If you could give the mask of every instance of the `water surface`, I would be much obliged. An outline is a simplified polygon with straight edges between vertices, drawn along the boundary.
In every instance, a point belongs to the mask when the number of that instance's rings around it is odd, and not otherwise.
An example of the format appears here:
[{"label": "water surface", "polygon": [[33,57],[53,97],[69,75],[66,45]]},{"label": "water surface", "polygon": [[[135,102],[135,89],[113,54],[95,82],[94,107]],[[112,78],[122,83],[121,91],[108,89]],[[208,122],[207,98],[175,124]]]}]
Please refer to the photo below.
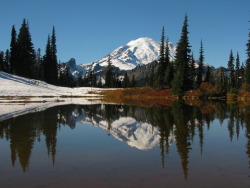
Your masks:
[{"label": "water surface", "polygon": [[250,187],[249,171],[250,163],[250,107],[240,106],[235,104],[211,103],[199,107],[186,105],[175,101],[172,106],[157,106],[147,107],[102,104],[94,105],[68,105],[52,107],[40,112],[36,112],[0,121],[0,187],[128,187],[219,187]]}]

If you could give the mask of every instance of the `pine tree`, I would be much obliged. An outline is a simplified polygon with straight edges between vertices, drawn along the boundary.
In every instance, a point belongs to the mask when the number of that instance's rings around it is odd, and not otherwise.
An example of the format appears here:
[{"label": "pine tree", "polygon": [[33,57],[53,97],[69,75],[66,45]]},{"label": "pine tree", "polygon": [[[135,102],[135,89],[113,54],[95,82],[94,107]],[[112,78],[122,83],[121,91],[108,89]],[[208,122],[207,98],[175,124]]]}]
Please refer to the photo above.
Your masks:
[{"label": "pine tree", "polygon": [[50,64],[51,62],[51,70],[50,70],[52,78],[51,79],[51,83],[56,84],[58,79],[57,74],[58,74],[57,65],[57,50],[56,41],[55,28],[53,25],[51,40],[51,54],[52,58]]},{"label": "pine tree", "polygon": [[16,74],[16,69],[17,69],[16,65],[17,61],[17,36],[14,24],[12,27],[11,36],[10,51],[10,72]]},{"label": "pine tree", "polygon": [[170,54],[169,49],[169,43],[168,39],[167,39],[165,51],[165,63],[166,67],[164,81],[164,85],[165,85],[169,87],[171,87],[172,79],[173,81],[174,76],[173,72],[174,72],[173,68],[173,64],[174,63],[170,62],[170,57],[169,59]]},{"label": "pine tree", "polygon": [[164,82],[164,78],[166,70],[165,57],[165,53],[164,55],[165,49],[165,38],[164,27],[162,28],[161,43],[159,55],[160,56],[159,60],[159,64],[157,72],[157,76],[156,85],[158,88],[163,88]]},{"label": "pine tree", "polygon": [[245,74],[245,78],[247,86],[247,91],[250,91],[250,31],[249,33],[249,37],[248,41],[246,45],[247,47],[246,52],[247,56],[246,65]]},{"label": "pine tree", "polygon": [[17,42],[17,50],[18,54],[16,60],[16,71],[18,75],[23,76],[29,78],[34,78],[34,71],[35,57],[35,53],[29,30],[29,26],[25,19],[24,19],[18,35]]},{"label": "pine tree", "polygon": [[192,53],[190,64],[191,62],[190,69],[190,80],[191,80],[193,84],[192,85],[192,89],[197,89],[198,87],[197,88],[196,76],[195,61],[194,56]]},{"label": "pine tree", "polygon": [[5,72],[4,61],[4,54],[1,50],[0,53],[0,71],[1,71]]},{"label": "pine tree", "polygon": [[135,75],[133,75],[132,78],[131,83],[131,87],[136,87],[137,85],[136,78],[135,80]]},{"label": "pine tree", "polygon": [[10,62],[10,51],[7,49],[5,53],[5,68],[7,73],[11,73]]},{"label": "pine tree", "polygon": [[82,87],[83,83],[83,80],[81,75],[79,75],[77,81],[77,87]]},{"label": "pine tree", "polygon": [[53,83],[53,79],[52,81],[53,76],[50,74],[52,74],[51,70],[53,69],[51,62],[52,62],[52,56],[51,43],[51,39],[49,34],[46,47],[45,54],[43,58],[44,75],[44,81],[48,82],[49,83]]},{"label": "pine tree", "polygon": [[199,63],[197,73],[197,83],[198,87],[200,86],[202,82],[202,78],[204,70],[203,64],[204,60],[204,53],[202,41],[201,40],[200,50]]},{"label": "pine tree", "polygon": [[211,73],[210,68],[208,65],[205,78],[205,82],[207,82],[211,83]]},{"label": "pine tree", "polygon": [[191,50],[190,49],[188,34],[188,17],[189,16],[185,15],[184,22],[183,24],[181,37],[178,43],[176,51],[176,57],[175,63],[176,71],[175,76],[173,82],[173,93],[179,96],[183,95],[185,91],[190,90],[188,89],[192,88],[192,84],[190,80],[190,72],[189,68],[190,54]]},{"label": "pine tree", "polygon": [[236,89],[239,89],[241,87],[241,83],[240,68],[240,61],[239,54],[237,51],[235,66],[236,64],[235,69],[235,83]]},{"label": "pine tree", "polygon": [[125,73],[122,84],[123,88],[126,88],[130,87],[130,82],[127,72],[125,72]]},{"label": "pine tree", "polygon": [[112,87],[113,69],[111,62],[111,57],[112,56],[108,55],[108,60],[107,62],[108,64],[106,68],[105,79],[105,87],[110,88]]},{"label": "pine tree", "polygon": [[235,77],[234,62],[234,58],[232,50],[231,49],[228,63],[229,76],[228,85],[228,91],[231,92],[235,92]]},{"label": "pine tree", "polygon": [[218,82],[218,87],[221,94],[224,95],[226,93],[227,89],[227,78],[222,69],[221,67],[220,70]]}]

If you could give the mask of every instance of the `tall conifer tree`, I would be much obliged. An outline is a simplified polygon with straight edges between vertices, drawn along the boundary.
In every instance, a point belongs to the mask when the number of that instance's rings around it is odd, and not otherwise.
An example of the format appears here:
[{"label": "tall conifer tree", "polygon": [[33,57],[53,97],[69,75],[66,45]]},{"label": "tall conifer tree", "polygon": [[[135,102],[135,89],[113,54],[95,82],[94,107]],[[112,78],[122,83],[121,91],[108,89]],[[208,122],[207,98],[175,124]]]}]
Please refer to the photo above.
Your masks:
[{"label": "tall conifer tree", "polygon": [[44,74],[44,80],[49,83],[53,83],[53,78],[51,70],[53,69],[52,65],[51,61],[52,63],[52,54],[51,45],[51,41],[50,34],[48,37],[45,53],[43,60]]},{"label": "tall conifer tree", "polygon": [[200,49],[200,53],[199,51],[200,55],[199,58],[199,63],[197,73],[197,83],[198,87],[200,86],[202,82],[202,78],[204,70],[203,61],[204,63],[204,53],[202,41],[201,40]]},{"label": "tall conifer tree", "polygon": [[18,54],[18,58],[15,60],[17,61],[16,66],[16,71],[18,75],[30,78],[34,78],[34,70],[33,72],[35,61],[35,53],[29,30],[29,26],[25,19],[24,19],[18,35],[17,42]]},{"label": "tall conifer tree", "polygon": [[196,75],[195,62],[194,56],[192,53],[190,64],[191,62],[190,69],[190,79],[192,82],[192,89],[197,89]]},{"label": "tall conifer tree", "polygon": [[246,45],[247,47],[246,52],[247,56],[246,65],[245,74],[245,78],[247,86],[247,90],[250,91],[250,31],[249,33],[249,37],[248,41]]},{"label": "tall conifer tree", "polygon": [[58,80],[58,71],[57,67],[58,69],[57,60],[57,52],[56,39],[55,28],[53,25],[51,40],[51,54],[52,58],[50,64],[51,62],[51,74],[52,78],[51,79],[53,84],[56,84]]},{"label": "tall conifer tree", "polygon": [[11,36],[10,51],[10,72],[16,74],[16,70],[17,56],[17,35],[14,24],[12,27]]},{"label": "tall conifer tree", "polygon": [[188,89],[192,88],[192,84],[190,80],[190,72],[189,68],[190,54],[191,50],[190,49],[188,34],[188,17],[189,16],[185,15],[184,22],[183,24],[181,37],[177,45],[176,54],[175,67],[176,65],[176,71],[173,83],[173,93],[179,96],[183,95],[185,91],[190,90]]},{"label": "tall conifer tree", "polygon": [[241,82],[240,67],[240,61],[239,54],[237,51],[235,66],[235,83],[236,89],[239,89],[241,86]]},{"label": "tall conifer tree", "polygon": [[112,87],[113,76],[113,72],[112,70],[113,68],[111,62],[111,57],[112,56],[108,55],[108,60],[107,62],[108,64],[106,68],[105,79],[105,87],[109,88]]},{"label": "tall conifer tree", "polygon": [[169,43],[168,38],[166,42],[165,55],[165,65],[166,67],[164,81],[164,85],[171,87],[171,84],[174,77],[173,73],[174,69],[173,71],[173,65],[171,61],[170,63],[170,57],[169,59],[170,54],[169,49]]},{"label": "tall conifer tree", "polygon": [[161,43],[159,55],[160,56],[159,60],[159,64],[157,72],[157,77],[156,84],[158,88],[163,88],[164,82],[164,77],[166,70],[165,57],[164,52],[165,54],[165,34],[164,27],[162,28]]},{"label": "tall conifer tree", "polygon": [[231,49],[228,63],[229,76],[228,85],[228,91],[231,92],[235,92],[235,74],[234,65],[235,67],[234,62],[234,58],[232,50]]}]

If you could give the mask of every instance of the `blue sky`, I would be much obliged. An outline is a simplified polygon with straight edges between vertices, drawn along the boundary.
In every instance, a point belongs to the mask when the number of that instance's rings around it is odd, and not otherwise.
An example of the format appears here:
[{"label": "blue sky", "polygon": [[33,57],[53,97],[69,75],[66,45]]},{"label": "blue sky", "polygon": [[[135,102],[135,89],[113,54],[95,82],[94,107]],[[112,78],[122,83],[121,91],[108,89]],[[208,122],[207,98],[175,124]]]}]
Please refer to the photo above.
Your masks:
[{"label": "blue sky", "polygon": [[166,33],[170,41],[176,44],[180,37],[184,15],[187,13],[189,17],[189,31],[190,43],[196,59],[199,55],[200,41],[202,38],[204,49],[206,62],[216,67],[222,66],[226,66],[231,48],[235,54],[239,51],[241,62],[245,61],[246,57],[245,51],[250,27],[250,0],[244,0],[160,0],[73,0],[69,1],[63,0],[44,0],[40,1],[32,0],[0,0],[1,8],[0,15],[1,19],[0,26],[0,50],[4,51],[9,48],[11,27],[14,23],[18,32],[23,19],[24,18],[28,19],[33,42],[35,49],[41,48],[44,53],[48,34],[50,33],[54,24],[56,29],[58,53],[58,59],[63,62],[68,61],[71,57],[75,58],[78,64],[85,63],[89,63],[100,59],[120,46],[141,37],[150,37],[160,42],[162,25],[164,25]]}]

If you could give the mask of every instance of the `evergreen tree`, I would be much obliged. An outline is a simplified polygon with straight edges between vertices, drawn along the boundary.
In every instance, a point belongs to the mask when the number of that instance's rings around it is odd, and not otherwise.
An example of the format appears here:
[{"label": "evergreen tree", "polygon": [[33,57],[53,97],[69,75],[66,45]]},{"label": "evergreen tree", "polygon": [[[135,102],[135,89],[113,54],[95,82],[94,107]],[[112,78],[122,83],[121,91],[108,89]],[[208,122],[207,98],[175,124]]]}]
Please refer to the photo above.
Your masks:
[{"label": "evergreen tree", "polygon": [[245,74],[245,78],[247,86],[247,90],[250,91],[250,31],[249,33],[249,37],[248,41],[246,45],[247,47],[246,52],[247,56],[246,65]]},{"label": "evergreen tree", "polygon": [[51,62],[51,70],[50,70],[52,78],[51,79],[52,82],[50,83],[56,84],[57,82],[58,78],[57,74],[58,76],[57,63],[57,52],[56,41],[55,28],[53,25],[51,40],[51,54],[52,58],[50,64]]},{"label": "evergreen tree", "polygon": [[24,19],[18,35],[17,42],[17,51],[16,66],[16,72],[18,75],[23,76],[29,78],[34,78],[34,71],[35,57],[35,53],[29,30],[28,22],[27,24],[25,19]]},{"label": "evergreen tree", "polygon": [[77,87],[82,87],[83,83],[83,80],[81,75],[80,74],[77,80]]},{"label": "evergreen tree", "polygon": [[125,72],[125,73],[122,84],[123,88],[126,88],[130,87],[130,82],[127,72]]},{"label": "evergreen tree", "polygon": [[102,80],[101,75],[97,84],[98,89],[99,88],[102,88],[103,84],[102,86],[102,82],[101,78]]},{"label": "evergreen tree", "polygon": [[51,39],[49,34],[46,47],[45,54],[43,58],[44,75],[44,80],[48,83],[53,83],[52,77],[53,79],[52,72],[51,70],[53,69],[51,62],[52,62],[52,56],[51,43]]},{"label": "evergreen tree", "polygon": [[4,54],[1,50],[0,53],[0,71],[1,71],[5,72],[4,61]]},{"label": "evergreen tree", "polygon": [[157,76],[156,85],[158,88],[163,88],[164,82],[164,76],[166,71],[165,56],[164,52],[165,50],[165,44],[164,46],[165,40],[164,27],[162,28],[161,43],[159,55],[160,56],[159,60],[159,64],[157,72]]},{"label": "evergreen tree", "polygon": [[228,85],[228,91],[231,92],[235,92],[235,77],[234,62],[234,58],[232,50],[231,49],[228,63],[229,76]]},{"label": "evergreen tree", "polygon": [[227,90],[227,78],[222,69],[221,67],[220,70],[218,82],[218,86],[219,90],[222,95],[226,95],[225,94]]},{"label": "evergreen tree", "polygon": [[196,75],[195,62],[194,56],[192,53],[190,64],[191,62],[190,69],[190,79],[192,82],[193,83],[192,86],[193,89],[197,89]]},{"label": "evergreen tree", "polygon": [[8,73],[11,73],[10,64],[10,51],[7,49],[5,53],[5,69],[7,70],[4,70]]},{"label": "evergreen tree", "polygon": [[155,76],[154,69],[154,65],[152,65],[152,66],[149,78],[149,86],[154,87],[155,87]]},{"label": "evergreen tree", "polygon": [[211,73],[210,68],[208,65],[205,78],[205,82],[207,82],[211,83]]},{"label": "evergreen tree", "polygon": [[240,67],[240,61],[239,54],[237,51],[235,66],[236,64],[235,69],[235,83],[236,89],[239,89],[241,86],[241,82]]},{"label": "evergreen tree", "polygon": [[200,52],[199,52],[200,54],[199,59],[199,63],[197,73],[197,83],[198,87],[200,86],[202,82],[202,78],[204,70],[203,64],[204,60],[204,53],[202,41],[201,40]]},{"label": "evergreen tree", "polygon": [[108,64],[106,68],[105,79],[105,87],[110,88],[112,87],[113,69],[111,62],[111,57],[112,56],[108,55],[108,60],[107,62]]},{"label": "evergreen tree", "polygon": [[14,24],[12,27],[11,36],[10,51],[10,69],[11,71],[9,72],[16,74],[16,69],[17,69],[16,65],[17,61],[17,36]]},{"label": "evergreen tree", "polygon": [[175,76],[173,82],[173,93],[179,96],[183,95],[185,91],[190,90],[188,89],[192,88],[192,84],[190,80],[190,72],[189,68],[190,54],[191,50],[190,49],[188,34],[188,17],[189,16],[185,15],[184,22],[183,24],[181,37],[177,45],[176,53],[176,57],[175,63],[176,71]]},{"label": "evergreen tree", "polygon": [[165,65],[166,67],[164,81],[164,85],[171,87],[172,79],[173,81],[174,76],[173,72],[174,72],[173,68],[173,64],[174,63],[170,62],[170,57],[169,59],[170,54],[169,49],[169,43],[168,39],[167,39],[165,51]]},{"label": "evergreen tree", "polygon": [[136,78],[135,80],[135,75],[133,75],[132,78],[131,83],[131,87],[136,87],[137,85]]}]

